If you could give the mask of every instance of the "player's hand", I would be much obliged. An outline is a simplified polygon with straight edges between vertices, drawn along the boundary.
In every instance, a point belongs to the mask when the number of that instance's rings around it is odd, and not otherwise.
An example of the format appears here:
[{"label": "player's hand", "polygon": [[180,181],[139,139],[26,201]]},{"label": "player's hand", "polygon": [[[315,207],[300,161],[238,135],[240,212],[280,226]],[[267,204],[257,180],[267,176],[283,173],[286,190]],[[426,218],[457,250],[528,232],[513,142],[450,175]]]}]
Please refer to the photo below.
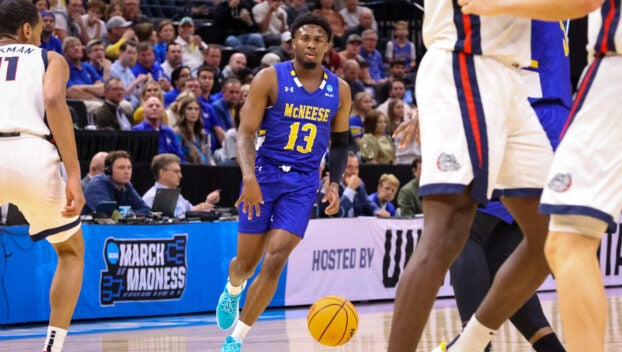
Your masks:
[{"label": "player's hand", "polygon": [[65,190],[67,202],[61,213],[62,216],[68,218],[79,216],[85,203],[84,195],[81,187],[80,180],[76,178],[69,178],[67,182]]},{"label": "player's hand", "polygon": [[351,175],[347,180],[347,187],[353,190],[356,190],[360,185],[362,181],[361,178],[356,175]]},{"label": "player's hand", "polygon": [[392,136],[395,139],[401,137],[400,143],[398,148],[403,149],[414,139],[417,144],[420,144],[420,138],[419,119],[415,114],[410,121],[402,123],[398,127],[394,132]]},{"label": "player's hand", "polygon": [[337,183],[333,182],[326,188],[324,197],[322,198],[321,202],[324,203],[328,202],[329,204],[325,210],[325,214],[330,216],[335,214],[339,211],[340,199],[338,192],[339,187]]},{"label": "player's hand", "polygon": [[458,4],[462,7],[462,14],[469,14],[487,16],[493,16],[502,14],[499,12],[498,0],[458,0]]},{"label": "player's hand", "polygon": [[239,198],[235,203],[235,207],[238,207],[239,204],[243,203],[242,208],[242,212],[248,215],[248,220],[251,220],[254,212],[258,218],[260,215],[260,208],[264,201],[262,197],[262,193],[256,178],[254,176],[244,180],[244,184]]}]

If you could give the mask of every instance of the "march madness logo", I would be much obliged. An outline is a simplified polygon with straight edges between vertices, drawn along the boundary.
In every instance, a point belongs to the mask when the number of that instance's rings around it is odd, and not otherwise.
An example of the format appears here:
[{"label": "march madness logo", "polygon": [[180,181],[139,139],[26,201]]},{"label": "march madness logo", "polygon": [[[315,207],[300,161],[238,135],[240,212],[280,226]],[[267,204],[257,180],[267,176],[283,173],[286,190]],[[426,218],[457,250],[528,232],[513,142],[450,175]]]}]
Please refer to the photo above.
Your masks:
[{"label": "march madness logo", "polygon": [[108,238],[104,248],[104,256],[107,268],[101,273],[100,290],[100,305],[113,305],[119,301],[145,301],[179,299],[185,289],[187,272],[186,253],[187,235],[183,235],[175,235],[173,239],[153,239],[131,240]]}]

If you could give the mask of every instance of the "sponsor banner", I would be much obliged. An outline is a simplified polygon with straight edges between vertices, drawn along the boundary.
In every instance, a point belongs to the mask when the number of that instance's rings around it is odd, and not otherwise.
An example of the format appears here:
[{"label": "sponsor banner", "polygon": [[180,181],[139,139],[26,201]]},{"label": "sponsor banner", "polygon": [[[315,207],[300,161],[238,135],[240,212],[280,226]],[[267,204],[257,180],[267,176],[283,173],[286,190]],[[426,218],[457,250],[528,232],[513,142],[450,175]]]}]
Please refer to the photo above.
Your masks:
[{"label": "sponsor banner", "polygon": [[[300,305],[311,304],[320,297],[328,295],[341,295],[354,300],[394,299],[396,287],[404,268],[406,262],[412,254],[419,238],[423,223],[422,219],[381,219],[368,217],[335,220],[331,219],[312,220],[302,242],[293,252],[288,261],[285,298],[286,305]],[[620,238],[620,224],[617,231],[603,236],[599,257],[606,286],[622,286],[622,242]],[[453,291],[448,273],[439,291],[438,297],[453,297]],[[550,275],[539,290],[555,290],[555,281]]]}]

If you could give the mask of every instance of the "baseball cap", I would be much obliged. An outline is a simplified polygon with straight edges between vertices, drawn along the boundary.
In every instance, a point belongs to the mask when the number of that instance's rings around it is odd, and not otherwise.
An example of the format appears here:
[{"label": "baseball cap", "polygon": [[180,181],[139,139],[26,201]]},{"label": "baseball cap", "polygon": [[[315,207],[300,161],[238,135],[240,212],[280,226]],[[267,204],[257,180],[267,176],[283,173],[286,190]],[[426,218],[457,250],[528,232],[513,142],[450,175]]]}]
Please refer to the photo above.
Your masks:
[{"label": "baseball cap", "polygon": [[100,44],[101,45],[103,45],[104,44],[102,40],[98,39],[93,39],[89,41],[86,46],[87,51],[91,49],[92,46]]},{"label": "baseball cap", "polygon": [[286,31],[281,34],[281,41],[284,42],[288,42],[292,40],[291,33],[290,31]]},{"label": "baseball cap", "polygon": [[55,15],[52,11],[48,11],[44,10],[40,12],[42,18],[47,16],[48,17],[52,17],[50,18],[55,19]]},{"label": "baseball cap", "polygon": [[180,20],[179,25],[180,26],[184,26],[182,25],[188,24],[192,26],[194,25],[191,17],[184,17]]},{"label": "baseball cap", "polygon": [[361,43],[362,43],[362,38],[357,34],[352,34],[348,36],[346,43],[356,42]]},{"label": "baseball cap", "polygon": [[126,21],[123,17],[119,16],[113,16],[107,21],[106,26],[107,30],[110,30],[116,28],[123,28],[128,27],[133,23],[130,21]]}]

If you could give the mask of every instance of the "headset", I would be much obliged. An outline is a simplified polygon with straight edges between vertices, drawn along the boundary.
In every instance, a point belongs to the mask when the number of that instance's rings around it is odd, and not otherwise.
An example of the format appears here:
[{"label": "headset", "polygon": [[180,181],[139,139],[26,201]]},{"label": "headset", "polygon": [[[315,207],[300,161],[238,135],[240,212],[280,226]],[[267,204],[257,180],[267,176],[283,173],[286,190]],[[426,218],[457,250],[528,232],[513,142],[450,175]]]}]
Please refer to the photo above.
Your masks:
[{"label": "headset", "polygon": [[132,159],[129,153],[125,151],[121,150],[117,151],[113,151],[109,153],[106,157],[104,161],[104,174],[111,176],[112,176],[113,172],[113,165],[114,161],[120,158],[126,158],[132,161]]},{"label": "headset", "polygon": [[112,157],[111,159],[109,154],[105,159],[104,162],[104,174],[108,175],[112,175],[112,162],[113,164]]}]

